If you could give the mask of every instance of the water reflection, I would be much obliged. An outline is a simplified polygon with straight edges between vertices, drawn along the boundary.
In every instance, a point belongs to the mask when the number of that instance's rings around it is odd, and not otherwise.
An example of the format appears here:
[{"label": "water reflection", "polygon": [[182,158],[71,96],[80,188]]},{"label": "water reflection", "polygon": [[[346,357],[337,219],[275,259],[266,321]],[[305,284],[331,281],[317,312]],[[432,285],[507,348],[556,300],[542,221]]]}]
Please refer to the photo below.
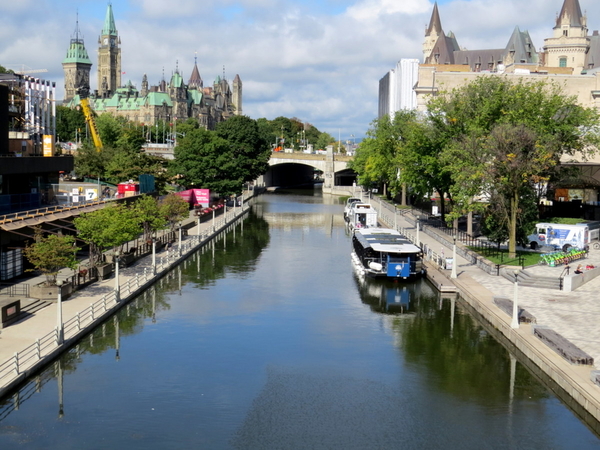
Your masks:
[{"label": "water reflection", "polygon": [[318,197],[266,196],[255,214],[207,245],[79,343],[58,362],[0,405],[0,447],[83,448],[96,441],[103,448],[499,448],[594,448],[598,440],[464,310],[460,301],[444,299],[424,280],[410,283],[357,278],[350,267],[350,241],[336,218],[343,206],[331,203],[323,205]]}]

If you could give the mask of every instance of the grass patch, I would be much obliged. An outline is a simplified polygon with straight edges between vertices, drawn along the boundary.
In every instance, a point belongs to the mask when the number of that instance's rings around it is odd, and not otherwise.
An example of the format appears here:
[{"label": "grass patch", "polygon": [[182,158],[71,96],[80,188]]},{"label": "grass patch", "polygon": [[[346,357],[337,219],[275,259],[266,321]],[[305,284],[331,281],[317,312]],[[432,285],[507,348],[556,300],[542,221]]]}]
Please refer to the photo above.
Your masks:
[{"label": "grass patch", "polygon": [[[496,264],[506,264],[510,262],[512,266],[513,265],[517,265],[517,261],[509,258],[507,249],[494,250],[493,256],[489,252],[473,246],[469,246],[468,248],[478,254],[484,257],[490,261]],[[535,252],[523,251],[516,251],[517,255],[524,257],[524,266],[538,265],[540,258],[540,254]]]}]

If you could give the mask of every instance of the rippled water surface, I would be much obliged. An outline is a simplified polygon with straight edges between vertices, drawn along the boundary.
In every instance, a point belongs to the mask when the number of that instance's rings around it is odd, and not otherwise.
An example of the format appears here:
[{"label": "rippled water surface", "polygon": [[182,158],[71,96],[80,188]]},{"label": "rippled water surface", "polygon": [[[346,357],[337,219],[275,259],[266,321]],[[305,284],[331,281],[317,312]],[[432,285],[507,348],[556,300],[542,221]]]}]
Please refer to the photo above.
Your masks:
[{"label": "rippled water surface", "polygon": [[441,298],[425,281],[408,284],[357,279],[350,262],[350,240],[342,219],[343,206],[334,197],[294,194],[260,196],[249,219],[203,250],[98,329],[14,397],[5,400],[0,411],[0,448],[131,449],[338,449],[412,449],[599,448],[598,438],[461,308],[460,303]]}]

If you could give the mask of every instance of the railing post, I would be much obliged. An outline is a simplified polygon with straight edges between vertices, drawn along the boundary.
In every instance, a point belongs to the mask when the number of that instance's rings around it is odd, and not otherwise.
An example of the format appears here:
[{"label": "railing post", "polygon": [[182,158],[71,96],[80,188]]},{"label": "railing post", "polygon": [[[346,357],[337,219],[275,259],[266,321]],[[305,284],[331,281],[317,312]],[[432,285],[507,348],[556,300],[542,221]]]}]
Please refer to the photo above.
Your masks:
[{"label": "railing post", "polygon": [[19,375],[19,367],[18,352],[15,352],[14,354],[15,368],[14,368],[16,375]]}]

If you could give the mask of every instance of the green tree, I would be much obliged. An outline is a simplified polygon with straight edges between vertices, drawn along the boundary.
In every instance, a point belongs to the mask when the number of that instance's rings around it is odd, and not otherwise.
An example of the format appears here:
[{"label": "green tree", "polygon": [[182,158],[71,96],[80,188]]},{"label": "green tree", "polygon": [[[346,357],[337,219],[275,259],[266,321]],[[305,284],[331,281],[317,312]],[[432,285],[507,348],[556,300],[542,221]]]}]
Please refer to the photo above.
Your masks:
[{"label": "green tree", "polygon": [[177,223],[186,218],[189,217],[189,204],[179,196],[175,194],[169,194],[159,201],[159,209],[161,214],[170,225],[171,232],[175,229]]},{"label": "green tree", "polygon": [[105,148],[100,152],[97,151],[93,145],[88,144],[81,147],[75,156],[74,163],[75,173],[80,177],[101,178],[106,180],[106,167],[114,154],[115,150],[112,148]]},{"label": "green tree", "polygon": [[242,184],[253,180],[267,171],[269,167],[269,161],[271,153],[268,143],[264,139],[256,121],[246,116],[234,116],[227,120],[218,124],[215,131],[217,136],[226,140],[229,146],[229,155],[232,161],[234,170],[232,170],[230,177],[241,182],[236,190],[227,192],[229,194],[236,194],[240,192]]},{"label": "green tree", "polygon": [[122,204],[114,204],[92,212],[83,214],[73,220],[78,232],[79,237],[90,245],[90,266],[93,267],[101,262],[102,252],[112,247],[115,251],[124,244],[136,238],[143,231],[139,220],[133,208],[129,208]]},{"label": "green tree", "polygon": [[32,245],[26,247],[24,251],[25,256],[32,265],[46,276],[46,286],[56,285],[56,280],[58,272],[63,268],[75,269],[77,265],[76,253],[80,249],[75,246],[75,240],[74,236],[50,235],[43,237],[37,233],[36,240]]},{"label": "green tree", "polygon": [[79,131],[77,130],[85,130],[86,125],[85,118],[81,110],[69,108],[64,106],[58,105],[56,108],[56,117],[57,121],[56,126],[57,139],[63,142],[76,140],[76,135]]},{"label": "green tree", "polygon": [[[449,195],[453,184],[452,175],[449,168],[444,162],[441,157],[444,146],[444,140],[438,131],[427,118],[420,118],[409,112],[397,113],[394,119],[394,127],[401,130],[401,138],[394,163],[394,167],[398,168],[400,176],[395,182],[410,186],[412,191],[420,197],[437,193],[440,199],[440,212],[442,221],[446,220],[446,199]],[[396,185],[394,190],[399,191],[400,186]]]},{"label": "green tree", "polygon": [[161,211],[157,199],[148,195],[143,195],[131,206],[135,212],[136,216],[142,227],[144,234],[144,239],[150,239],[155,232],[165,227],[167,223],[165,215]]},{"label": "green tree", "polygon": [[178,141],[178,145],[175,149],[175,159],[171,165],[172,174],[177,177],[180,184],[188,188],[193,187],[206,188],[224,195],[238,194],[244,182],[251,181],[268,170],[268,161],[270,157],[270,150],[263,138],[256,121],[244,116],[235,116],[219,124],[214,132],[201,129],[191,129]]},{"label": "green tree", "polygon": [[118,142],[121,138],[126,120],[122,117],[113,115],[109,113],[103,113],[96,117],[95,121],[104,147],[109,147],[116,148]]},{"label": "green tree", "polygon": [[369,187],[375,185],[382,189],[384,195],[388,194],[388,187],[391,187],[392,195],[397,194],[401,188],[399,158],[399,150],[406,139],[409,125],[415,121],[415,112],[397,112],[392,121],[388,115],[373,121],[365,139],[357,150],[354,160],[350,163],[350,167],[359,175],[359,184]]},{"label": "green tree", "polygon": [[579,151],[586,155],[590,146],[597,143],[597,134],[591,131],[598,121],[597,111],[579,106],[574,99],[563,95],[558,85],[536,82],[521,81],[513,83],[501,76],[483,76],[470,83],[454,90],[442,93],[428,104],[430,119],[443,144],[442,158],[452,174],[453,184],[451,190],[453,198],[459,205],[461,212],[471,210],[479,205],[473,199],[475,195],[503,196],[508,209],[506,213],[508,218],[509,252],[511,256],[515,255],[520,196],[524,188],[546,180],[559,163],[562,156]]}]

